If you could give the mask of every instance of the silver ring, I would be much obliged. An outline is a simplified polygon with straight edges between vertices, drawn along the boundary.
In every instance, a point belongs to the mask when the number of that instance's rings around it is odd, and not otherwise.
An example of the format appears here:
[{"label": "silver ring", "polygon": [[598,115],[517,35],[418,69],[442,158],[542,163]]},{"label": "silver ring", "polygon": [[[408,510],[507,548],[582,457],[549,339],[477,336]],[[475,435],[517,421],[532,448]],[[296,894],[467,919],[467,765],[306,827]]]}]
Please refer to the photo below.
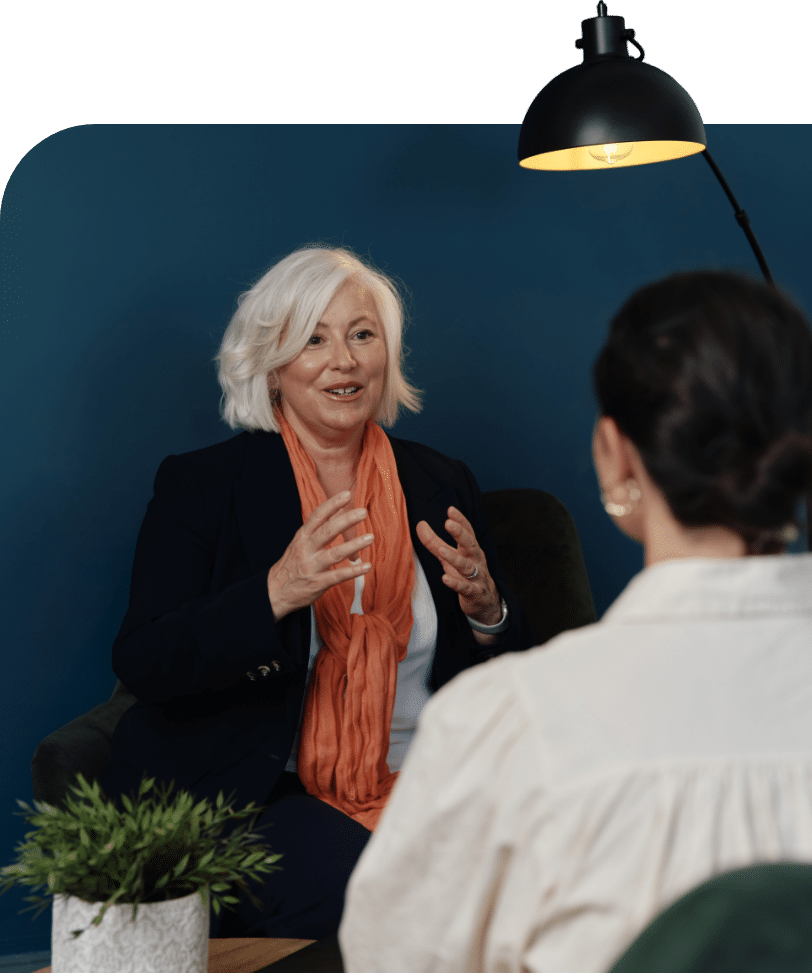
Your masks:
[{"label": "silver ring", "polygon": [[469,575],[465,576],[467,580],[471,580],[475,579],[478,575],[478,566],[476,565],[475,564],[473,572]]}]

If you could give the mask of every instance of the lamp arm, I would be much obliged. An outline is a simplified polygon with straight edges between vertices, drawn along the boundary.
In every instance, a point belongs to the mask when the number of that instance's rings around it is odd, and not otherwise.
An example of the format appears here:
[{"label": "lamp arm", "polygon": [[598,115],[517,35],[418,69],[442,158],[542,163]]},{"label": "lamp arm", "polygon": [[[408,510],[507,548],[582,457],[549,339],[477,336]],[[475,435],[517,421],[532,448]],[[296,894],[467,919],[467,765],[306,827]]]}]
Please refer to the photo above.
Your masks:
[{"label": "lamp arm", "polygon": [[[754,233],[750,227],[750,221],[734,196],[710,153],[706,148],[702,154],[722,186],[736,213],[736,220],[744,232],[767,282],[775,286],[771,273]],[[806,494],[806,540],[807,550],[812,551],[812,491]]]},{"label": "lamp arm", "polygon": [[736,219],[748,240],[767,283],[775,284],[763,254],[750,225],[749,218],[746,213],[740,206],[710,153],[706,148],[702,154],[717,178],[733,207]]},{"label": "lamp arm", "polygon": [[[752,230],[746,213],[739,205],[718,167],[706,148],[702,153],[716,176],[734,208],[736,218],[742,228],[755,255],[764,276],[768,284],[775,285],[763,254]],[[807,531],[807,549],[812,552],[812,491],[806,495]]]}]

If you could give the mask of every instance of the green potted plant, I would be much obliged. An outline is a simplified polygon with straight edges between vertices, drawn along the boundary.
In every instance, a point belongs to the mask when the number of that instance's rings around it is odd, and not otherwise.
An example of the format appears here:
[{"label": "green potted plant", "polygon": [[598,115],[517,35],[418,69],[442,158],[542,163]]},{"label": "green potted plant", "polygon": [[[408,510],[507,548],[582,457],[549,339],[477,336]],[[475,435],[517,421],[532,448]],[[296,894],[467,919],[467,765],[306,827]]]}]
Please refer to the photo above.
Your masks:
[{"label": "green potted plant", "polygon": [[281,856],[271,854],[252,830],[261,809],[251,805],[236,811],[220,792],[214,805],[206,799],[196,802],[187,791],[172,795],[173,783],[156,788],[154,779],[142,779],[135,801],[122,794],[122,810],[103,796],[97,781],[91,785],[80,773],[62,809],[35,800],[33,808],[18,800],[27,823],[33,827],[16,849],[17,861],[0,869],[0,894],[12,886],[27,885],[36,891],[25,899],[40,913],[53,898],[52,973],[143,973],[206,972],[208,955],[209,901],[216,914],[239,901],[229,891],[235,885],[258,904],[247,883],[280,868],[274,864]]}]

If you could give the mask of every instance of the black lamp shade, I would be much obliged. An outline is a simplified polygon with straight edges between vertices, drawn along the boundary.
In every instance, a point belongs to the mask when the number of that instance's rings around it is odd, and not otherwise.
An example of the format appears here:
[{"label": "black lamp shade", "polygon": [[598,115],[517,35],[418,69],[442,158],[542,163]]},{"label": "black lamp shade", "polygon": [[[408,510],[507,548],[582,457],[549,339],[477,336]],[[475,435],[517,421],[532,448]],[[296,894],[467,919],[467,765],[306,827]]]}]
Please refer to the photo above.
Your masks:
[{"label": "black lamp shade", "polygon": [[689,94],[669,75],[637,58],[609,56],[591,59],[558,75],[537,96],[526,113],[519,139],[518,154],[520,164],[526,168],[552,170],[596,169],[643,164],[682,157],[702,151],[706,145],[705,130],[699,113]]}]

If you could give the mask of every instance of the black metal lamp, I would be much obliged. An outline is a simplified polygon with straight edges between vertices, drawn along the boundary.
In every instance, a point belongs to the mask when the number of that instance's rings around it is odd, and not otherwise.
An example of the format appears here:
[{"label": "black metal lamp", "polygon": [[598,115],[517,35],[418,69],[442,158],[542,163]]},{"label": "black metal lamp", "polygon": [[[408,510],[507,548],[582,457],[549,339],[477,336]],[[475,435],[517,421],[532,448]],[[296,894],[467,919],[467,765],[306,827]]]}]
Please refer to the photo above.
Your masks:
[{"label": "black metal lamp", "polygon": [[[607,16],[605,3],[598,3],[598,16],[582,21],[583,37],[575,42],[584,54],[583,63],[557,76],[539,93],[526,113],[519,140],[519,163],[526,168],[549,170],[595,169],[643,164],[686,156],[705,150],[706,138],[701,116],[688,93],[669,75],[643,62],[644,52],[621,16]],[[626,42],[630,41],[641,51],[638,58],[630,58]]]},{"label": "black metal lamp", "polygon": [[[526,114],[519,137],[518,154],[520,165],[528,169],[549,170],[609,169],[651,163],[702,153],[734,208],[735,217],[744,232],[768,284],[773,284],[771,273],[745,213],[740,206],[706,147],[706,135],[700,114],[689,94],[669,74],[642,62],[645,54],[632,29],[626,29],[624,17],[608,16],[605,1],[597,4],[597,16],[582,21],[582,37],[574,42],[583,52],[583,63],[558,75],[537,95]],[[812,551],[812,494],[806,499],[808,543]],[[638,49],[640,56],[632,58],[628,52],[628,41]]]},{"label": "black metal lamp", "polygon": [[[520,134],[518,150],[519,164],[528,169],[551,170],[606,169],[657,162],[702,153],[725,191],[767,282],[773,283],[770,271],[750,226],[748,216],[739,205],[706,147],[706,133],[699,113],[689,94],[668,74],[643,62],[644,52],[631,29],[626,29],[624,17],[608,16],[605,1],[597,4],[597,16],[582,21],[582,37],[574,42],[584,53],[583,63],[557,76],[537,95],[526,114]],[[626,43],[630,42],[641,52],[632,58]]]}]

